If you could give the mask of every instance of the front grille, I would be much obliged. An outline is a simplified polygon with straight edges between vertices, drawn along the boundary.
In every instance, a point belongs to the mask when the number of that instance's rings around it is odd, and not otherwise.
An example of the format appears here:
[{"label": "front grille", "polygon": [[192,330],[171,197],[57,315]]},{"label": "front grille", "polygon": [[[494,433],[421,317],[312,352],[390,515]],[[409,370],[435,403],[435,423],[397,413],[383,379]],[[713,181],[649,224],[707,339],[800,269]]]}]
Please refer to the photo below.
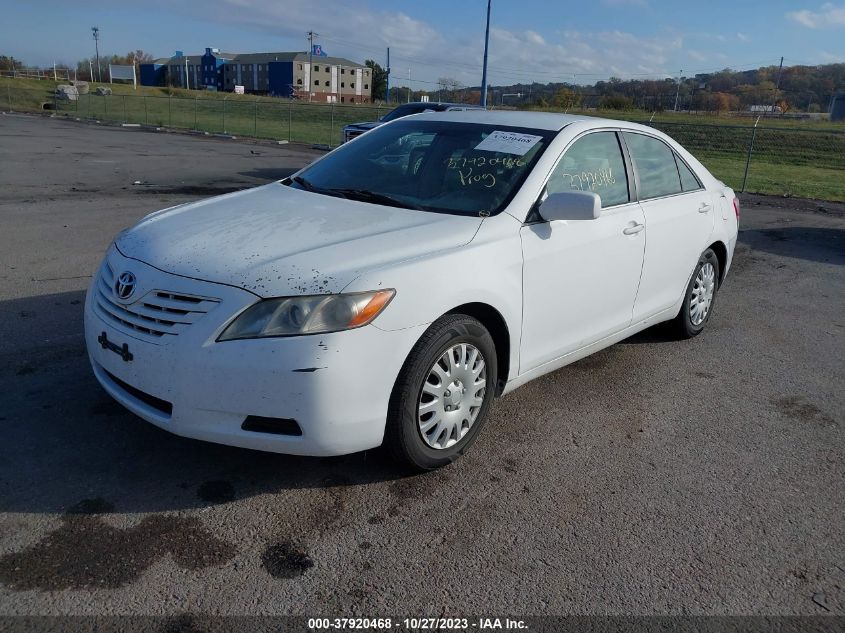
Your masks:
[{"label": "front grille", "polygon": [[98,276],[94,301],[95,309],[99,316],[119,329],[135,334],[152,341],[161,341],[167,337],[178,335],[219,303],[219,299],[189,295],[163,290],[151,290],[130,304],[121,304],[114,297],[115,273],[109,263],[105,262]]},{"label": "front grille", "polygon": [[345,137],[346,142],[347,142],[363,134],[363,131],[346,131],[345,135],[346,139]]}]

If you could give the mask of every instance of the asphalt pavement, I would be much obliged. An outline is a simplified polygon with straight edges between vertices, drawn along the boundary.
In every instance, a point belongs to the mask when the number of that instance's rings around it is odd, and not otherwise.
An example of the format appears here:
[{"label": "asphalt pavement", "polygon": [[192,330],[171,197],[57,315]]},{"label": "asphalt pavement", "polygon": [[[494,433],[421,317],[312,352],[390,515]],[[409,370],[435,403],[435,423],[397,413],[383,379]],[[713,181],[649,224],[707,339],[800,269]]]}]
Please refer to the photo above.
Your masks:
[{"label": "asphalt pavement", "polygon": [[691,341],[676,342],[658,327],[528,384],[498,401],[480,439],[465,457],[438,472],[408,477],[372,452],[331,459],[301,458],[255,452],[179,438],[145,423],[111,401],[94,380],[83,346],[82,313],[85,289],[114,234],[155,209],[284,177],[321,154],[311,148],[104,126],[17,115],[0,115],[0,495],[0,614],[299,614],[436,616],[466,614],[845,614],[845,380],[845,205],[745,196],[736,257],[705,333]]}]

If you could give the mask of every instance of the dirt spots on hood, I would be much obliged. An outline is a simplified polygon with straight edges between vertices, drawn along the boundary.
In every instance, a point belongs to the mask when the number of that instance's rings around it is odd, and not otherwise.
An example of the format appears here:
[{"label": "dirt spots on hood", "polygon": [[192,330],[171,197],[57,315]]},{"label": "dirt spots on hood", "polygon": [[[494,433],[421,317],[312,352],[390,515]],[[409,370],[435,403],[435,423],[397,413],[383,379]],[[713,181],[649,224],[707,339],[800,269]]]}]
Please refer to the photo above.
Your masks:
[{"label": "dirt spots on hood", "polygon": [[235,556],[234,546],[213,536],[197,518],[172,515],[146,516],[139,524],[127,529],[114,528],[105,521],[103,515],[113,511],[112,504],[102,499],[84,499],[63,514],[61,526],[27,549],[0,557],[0,582],[15,590],[35,590],[52,591],[66,589],[118,588],[134,581],[148,568],[160,559],[169,555],[182,568],[194,570],[223,565]]}]

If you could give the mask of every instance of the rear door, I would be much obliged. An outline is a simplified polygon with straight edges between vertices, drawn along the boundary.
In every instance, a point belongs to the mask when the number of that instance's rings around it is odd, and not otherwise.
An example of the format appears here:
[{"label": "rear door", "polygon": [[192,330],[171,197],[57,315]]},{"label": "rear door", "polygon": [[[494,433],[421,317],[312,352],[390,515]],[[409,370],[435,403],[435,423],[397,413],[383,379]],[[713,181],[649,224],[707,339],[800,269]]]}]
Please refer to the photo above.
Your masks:
[{"label": "rear door", "polygon": [[633,322],[650,317],[675,305],[682,296],[692,272],[702,251],[706,248],[713,229],[717,203],[712,194],[704,189],[699,179],[678,154],[663,140],[643,133],[623,132],[623,137],[634,168],[639,198],[646,225],[646,247],[639,290],[633,312]]}]

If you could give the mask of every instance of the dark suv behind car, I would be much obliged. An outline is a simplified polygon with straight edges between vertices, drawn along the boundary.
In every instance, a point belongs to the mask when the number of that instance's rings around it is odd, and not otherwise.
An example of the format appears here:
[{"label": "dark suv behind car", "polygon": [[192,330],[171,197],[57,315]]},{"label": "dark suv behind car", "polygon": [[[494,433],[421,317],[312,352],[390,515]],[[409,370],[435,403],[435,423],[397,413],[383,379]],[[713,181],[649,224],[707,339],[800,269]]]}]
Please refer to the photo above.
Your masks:
[{"label": "dark suv behind car", "polygon": [[456,103],[436,102],[410,102],[397,107],[382,117],[378,121],[349,124],[342,129],[342,136],[341,143],[344,143],[362,134],[367,131],[387,122],[410,115],[428,111],[440,111],[474,109],[478,109],[480,106]]}]

